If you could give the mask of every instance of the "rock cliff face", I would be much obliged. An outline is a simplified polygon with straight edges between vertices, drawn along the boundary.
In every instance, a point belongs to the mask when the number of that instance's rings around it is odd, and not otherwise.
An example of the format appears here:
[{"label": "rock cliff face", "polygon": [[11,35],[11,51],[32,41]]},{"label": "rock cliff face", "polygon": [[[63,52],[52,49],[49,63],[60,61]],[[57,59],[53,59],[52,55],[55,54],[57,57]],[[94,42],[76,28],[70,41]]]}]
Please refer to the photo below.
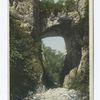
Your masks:
[{"label": "rock cliff face", "polygon": [[89,88],[88,85],[89,87],[89,51],[88,46],[84,46],[83,48],[82,46],[82,55],[79,66],[78,66],[75,68],[71,70],[69,74],[65,76],[64,83],[63,82],[64,87],[69,88],[73,88],[81,90],[83,92],[87,92],[88,94],[89,90],[88,92]]},{"label": "rock cliff face", "polygon": [[[82,20],[80,22],[78,13],[76,12],[70,12],[67,17],[70,17],[65,20],[57,17],[55,21],[54,19],[54,23],[50,22],[48,17],[48,19],[47,26],[44,28],[43,23],[43,17],[39,10],[39,6],[36,4],[39,4],[38,0],[22,0],[17,3],[17,7],[15,3],[10,7],[10,13],[11,17],[12,17],[18,21],[20,21],[21,22],[20,27],[25,29],[27,34],[31,34],[32,33],[34,39],[40,40],[38,41],[41,42],[41,39],[47,37],[56,36],[60,36],[64,38],[66,46],[67,54],[65,58],[64,65],[61,73],[60,74],[60,84],[64,87],[68,89],[74,89],[79,90],[85,93],[85,91],[88,95],[89,89],[89,53],[88,34],[86,33],[90,33],[88,31],[88,22],[86,21],[89,21],[84,18],[85,12],[84,5],[86,1],[87,0],[80,0],[80,6],[79,8]],[[69,92],[64,96],[65,89],[58,89],[57,95],[56,94],[56,89],[52,90],[50,90],[35,99],[33,98],[32,100],[49,100],[49,98],[46,98],[48,93],[49,96],[50,94],[50,100],[54,100],[56,99],[59,100],[72,100],[72,98],[74,98],[74,96],[70,97],[69,96],[68,94],[70,91],[66,91]],[[73,91],[74,93],[72,94],[75,94],[75,99],[73,99],[74,100],[86,100],[84,99],[78,99],[81,97],[77,97],[77,91]],[[56,95],[53,95],[52,91],[54,91],[55,92],[54,94]],[[32,99],[25,99],[27,100],[31,100]],[[52,25],[50,24],[48,24],[48,23],[52,23]],[[58,98],[59,99],[55,98],[57,97],[58,94]],[[39,97],[41,99],[36,99]],[[60,97],[59,96],[61,94],[62,94]],[[36,9],[33,8],[36,7]],[[38,47],[39,49],[41,48],[39,47]],[[42,98],[45,97],[45,99]],[[60,23],[59,20],[59,19],[60,19]],[[59,92],[62,91],[61,93]],[[54,96],[54,99],[52,99],[53,98]],[[64,99],[67,98],[69,99]],[[39,46],[41,46],[40,44]],[[41,55],[41,52],[40,53]]]},{"label": "rock cliff face", "polygon": [[[66,20],[64,17],[60,19],[59,18],[60,22],[56,25],[54,25],[52,26],[47,28],[43,33],[43,37],[42,38],[55,36],[59,36],[63,37],[65,41],[67,54],[66,55],[63,68],[62,69],[60,76],[60,85],[65,84],[67,88],[69,88],[68,84],[74,86],[74,84],[79,83],[80,85],[83,81],[83,85],[87,85],[88,87],[89,75],[89,52],[88,47],[89,43],[88,30],[88,13],[87,15],[85,14],[89,12],[88,11],[86,7],[87,5],[86,6],[87,1],[85,0],[80,0],[79,3],[79,8],[80,16],[79,15],[78,13],[74,12],[69,13],[67,17],[66,15]],[[73,78],[69,77],[71,76],[71,73]],[[75,83],[75,80],[79,80],[77,81]],[[85,86],[81,86],[85,89],[87,89],[83,87]],[[77,82],[80,81],[82,82]],[[78,17],[82,17],[80,18]],[[83,79],[80,79],[81,78]],[[67,82],[69,83],[66,83]]]},{"label": "rock cliff face", "polygon": [[[10,13],[10,55],[10,62],[13,58],[14,59],[13,62],[10,63],[10,97],[11,100],[22,100],[22,98],[26,96],[29,90],[35,91],[36,86],[39,81],[40,76],[42,72],[42,70],[40,62],[37,57],[38,53],[38,47],[33,40],[32,36],[31,35],[32,31],[34,26],[33,25],[34,20],[33,19],[33,0],[12,0],[13,2],[9,9]],[[21,55],[22,59],[20,59],[16,57],[13,56],[17,54],[18,54]],[[18,37],[18,38],[16,37],[17,35]],[[16,51],[15,49],[16,47]],[[16,52],[17,50],[17,53]],[[29,60],[26,60],[27,59]]]},{"label": "rock cliff face", "polygon": [[29,1],[25,0],[16,0],[14,1],[19,1],[17,3],[12,0],[13,4],[12,2],[12,6],[11,4],[9,11],[10,9],[10,16],[16,20],[20,22],[21,22],[20,27],[25,29],[26,31],[26,33],[31,33],[33,26],[33,0],[27,0]]}]

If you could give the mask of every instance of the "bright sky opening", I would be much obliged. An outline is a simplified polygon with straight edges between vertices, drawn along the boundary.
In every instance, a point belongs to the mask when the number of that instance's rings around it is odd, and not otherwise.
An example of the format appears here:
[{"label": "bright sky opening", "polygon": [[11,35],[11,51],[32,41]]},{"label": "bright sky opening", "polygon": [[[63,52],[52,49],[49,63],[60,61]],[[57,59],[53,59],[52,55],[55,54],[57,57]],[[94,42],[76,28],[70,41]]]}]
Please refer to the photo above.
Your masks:
[{"label": "bright sky opening", "polygon": [[50,47],[55,50],[58,51],[59,51],[65,54],[66,52],[66,48],[64,40],[62,37],[50,37],[46,38],[42,39],[42,40],[45,45],[45,46]]}]

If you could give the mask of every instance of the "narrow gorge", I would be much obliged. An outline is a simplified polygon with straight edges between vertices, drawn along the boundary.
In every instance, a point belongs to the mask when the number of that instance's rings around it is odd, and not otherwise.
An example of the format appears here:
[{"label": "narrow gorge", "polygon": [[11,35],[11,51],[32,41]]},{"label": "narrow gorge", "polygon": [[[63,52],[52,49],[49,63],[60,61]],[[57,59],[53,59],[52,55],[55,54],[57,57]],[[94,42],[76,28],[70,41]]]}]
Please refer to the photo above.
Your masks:
[{"label": "narrow gorge", "polygon": [[[10,54],[10,100],[62,100],[89,100],[89,11],[88,0],[66,0],[62,1],[58,0],[58,2],[46,0],[10,0],[10,49],[11,47]],[[59,72],[59,83],[55,84],[54,80],[49,76],[51,76],[49,72],[48,71],[48,67],[45,63],[44,58],[44,54],[42,46],[43,46],[42,39],[44,39],[48,37],[57,37],[57,36],[63,38],[65,43],[67,53],[64,60]]]}]

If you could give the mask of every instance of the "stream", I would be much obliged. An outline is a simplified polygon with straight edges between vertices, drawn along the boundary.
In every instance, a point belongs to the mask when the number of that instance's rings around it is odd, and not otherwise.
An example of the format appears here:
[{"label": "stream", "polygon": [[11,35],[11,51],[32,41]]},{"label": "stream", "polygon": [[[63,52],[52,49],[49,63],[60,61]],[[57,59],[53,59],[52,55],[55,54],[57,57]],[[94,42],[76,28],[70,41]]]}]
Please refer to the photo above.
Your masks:
[{"label": "stream", "polygon": [[38,88],[36,93],[34,93],[31,91],[30,90],[27,96],[28,97],[26,97],[22,100],[88,100],[87,96],[85,95],[87,94],[82,93],[79,91],[77,91],[73,89],[69,90],[65,88],[59,88],[61,87],[57,88],[49,89],[47,90],[45,87],[44,85],[41,89],[40,87]]}]

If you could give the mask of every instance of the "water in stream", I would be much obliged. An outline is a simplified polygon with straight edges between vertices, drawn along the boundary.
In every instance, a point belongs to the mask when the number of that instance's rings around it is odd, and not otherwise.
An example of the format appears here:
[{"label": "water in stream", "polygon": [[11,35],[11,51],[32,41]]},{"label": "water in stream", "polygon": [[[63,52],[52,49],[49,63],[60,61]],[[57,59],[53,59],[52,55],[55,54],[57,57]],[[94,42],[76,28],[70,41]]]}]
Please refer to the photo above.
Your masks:
[{"label": "water in stream", "polygon": [[37,93],[33,94],[35,93],[30,92],[30,94],[25,98],[22,100],[88,100],[87,96],[85,95],[87,94],[82,93],[79,91],[77,91],[73,89],[69,90],[64,88],[57,88],[46,90],[45,86],[43,86],[40,90],[40,86],[37,90]]}]

